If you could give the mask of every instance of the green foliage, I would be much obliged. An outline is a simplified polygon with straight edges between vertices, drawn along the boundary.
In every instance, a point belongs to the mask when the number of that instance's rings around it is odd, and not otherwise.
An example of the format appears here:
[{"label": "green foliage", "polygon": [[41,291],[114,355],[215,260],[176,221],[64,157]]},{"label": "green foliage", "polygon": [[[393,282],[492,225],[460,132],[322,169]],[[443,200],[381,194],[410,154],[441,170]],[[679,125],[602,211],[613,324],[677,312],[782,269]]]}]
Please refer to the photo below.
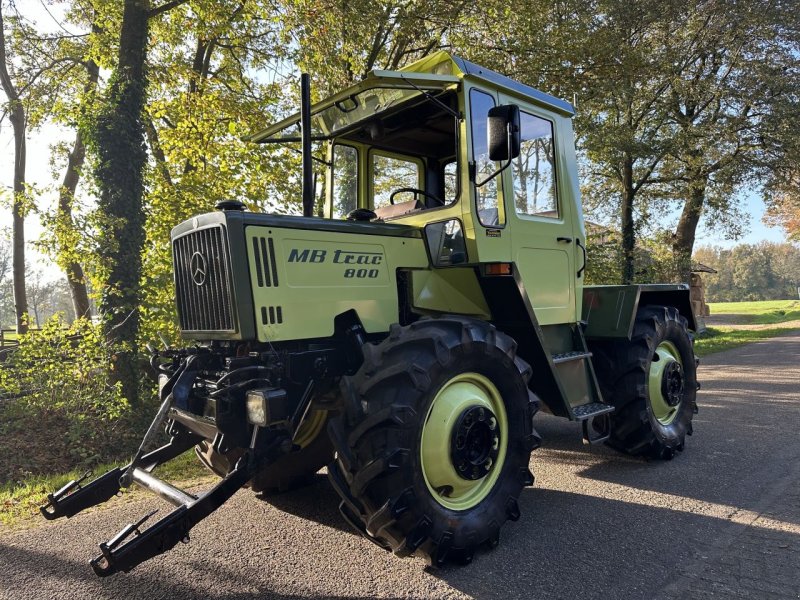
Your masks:
[{"label": "green foliage", "polygon": [[703,274],[707,302],[730,302],[797,298],[797,287],[800,287],[800,248],[791,244],[778,244],[763,242],[758,244],[741,244],[730,249],[706,246],[695,251],[694,260],[716,269],[717,274]]},{"label": "green foliage", "polygon": [[613,231],[591,224],[587,224],[587,236],[586,240],[587,260],[585,284],[590,285],[613,285],[622,283],[622,262],[623,254],[618,235]]},{"label": "green foliage", "polygon": [[[633,255],[634,283],[676,283],[685,282],[682,274],[686,266],[685,261],[675,253],[671,244],[671,232],[661,231],[647,237],[639,237]],[[620,284],[624,282],[623,266],[624,252],[619,234],[612,230],[606,229],[590,223],[587,227],[587,266],[586,285],[607,285]]]},{"label": "green foliage", "polygon": [[318,94],[328,95],[362,79],[373,69],[397,69],[441,47],[450,32],[464,24],[468,3],[461,0],[429,0],[422,2],[411,0],[353,0],[346,2],[331,0],[285,0],[280,3],[281,38],[298,50],[293,58],[300,67],[313,74]]},{"label": "green foliage", "polygon": [[[77,320],[67,328],[57,315],[43,325],[42,331],[34,331],[19,338],[19,345],[0,366],[0,481],[28,472],[46,472],[65,464],[89,465],[119,454],[120,448],[119,432],[125,451],[125,440],[130,444],[131,435],[124,435],[125,427],[135,420],[128,403],[121,395],[119,385],[110,385],[114,351],[105,341],[100,327],[84,319]],[[26,452],[20,453],[20,447],[26,447]]]}]

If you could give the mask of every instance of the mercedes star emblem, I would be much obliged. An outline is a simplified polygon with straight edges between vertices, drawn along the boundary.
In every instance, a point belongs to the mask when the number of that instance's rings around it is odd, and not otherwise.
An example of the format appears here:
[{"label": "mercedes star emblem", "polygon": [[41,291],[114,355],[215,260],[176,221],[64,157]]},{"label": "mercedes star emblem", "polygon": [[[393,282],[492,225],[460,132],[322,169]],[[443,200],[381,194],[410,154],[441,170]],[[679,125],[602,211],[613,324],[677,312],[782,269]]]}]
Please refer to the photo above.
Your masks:
[{"label": "mercedes star emblem", "polygon": [[205,256],[199,252],[195,252],[191,257],[190,262],[190,271],[193,282],[198,286],[202,286],[205,283],[207,274],[207,264]]}]

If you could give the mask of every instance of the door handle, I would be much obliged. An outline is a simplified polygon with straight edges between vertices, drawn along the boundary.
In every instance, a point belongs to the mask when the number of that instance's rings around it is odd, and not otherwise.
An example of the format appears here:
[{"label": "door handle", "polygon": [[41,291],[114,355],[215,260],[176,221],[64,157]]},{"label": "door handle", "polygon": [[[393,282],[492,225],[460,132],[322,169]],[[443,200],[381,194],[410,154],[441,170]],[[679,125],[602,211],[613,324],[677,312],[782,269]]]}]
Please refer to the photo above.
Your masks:
[{"label": "door handle", "polygon": [[581,268],[577,272],[577,278],[581,277],[586,268],[587,255],[585,246],[581,242],[579,238],[575,238],[577,246],[581,248],[583,256],[583,264]]},{"label": "door handle", "polygon": [[557,242],[570,243],[574,240],[571,239],[573,238],[560,236],[556,238]]}]

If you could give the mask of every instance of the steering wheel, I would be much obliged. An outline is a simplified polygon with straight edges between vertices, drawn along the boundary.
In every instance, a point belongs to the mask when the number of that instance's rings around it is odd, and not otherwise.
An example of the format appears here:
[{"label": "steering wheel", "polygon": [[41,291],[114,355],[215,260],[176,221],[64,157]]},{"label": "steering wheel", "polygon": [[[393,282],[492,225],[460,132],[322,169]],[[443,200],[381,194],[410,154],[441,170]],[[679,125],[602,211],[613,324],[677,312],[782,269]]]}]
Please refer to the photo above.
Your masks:
[{"label": "steering wheel", "polygon": [[417,195],[422,195],[434,201],[437,206],[445,206],[445,202],[433,194],[424,190],[411,187],[403,187],[392,192],[389,198],[389,204],[394,205],[394,197],[401,193],[413,193],[416,201]]}]

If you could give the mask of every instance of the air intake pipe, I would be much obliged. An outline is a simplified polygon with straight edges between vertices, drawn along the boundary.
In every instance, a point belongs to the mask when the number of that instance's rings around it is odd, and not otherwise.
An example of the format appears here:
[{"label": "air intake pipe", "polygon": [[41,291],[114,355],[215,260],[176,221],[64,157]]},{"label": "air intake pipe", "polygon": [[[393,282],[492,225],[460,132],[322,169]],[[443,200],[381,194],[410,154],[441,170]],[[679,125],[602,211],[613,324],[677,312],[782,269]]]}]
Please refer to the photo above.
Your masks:
[{"label": "air intake pipe", "polygon": [[303,216],[312,218],[314,210],[314,197],[312,163],[311,138],[311,110],[310,77],[306,72],[301,75],[301,133],[302,155],[302,192]]}]

